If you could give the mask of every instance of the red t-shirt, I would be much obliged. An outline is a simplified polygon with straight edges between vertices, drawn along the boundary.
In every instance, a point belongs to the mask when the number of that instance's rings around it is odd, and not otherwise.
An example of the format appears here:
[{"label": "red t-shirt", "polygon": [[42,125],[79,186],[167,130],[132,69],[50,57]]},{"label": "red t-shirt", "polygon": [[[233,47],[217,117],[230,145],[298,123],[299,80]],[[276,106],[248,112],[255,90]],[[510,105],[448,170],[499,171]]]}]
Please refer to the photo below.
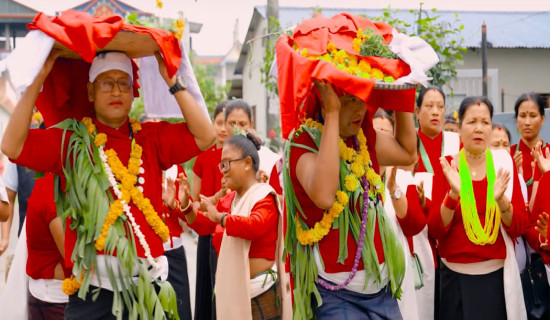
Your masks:
[{"label": "red t-shirt", "polygon": [[[531,154],[531,150],[520,138],[519,145],[519,152],[521,152],[523,156],[522,169],[523,171],[522,176],[527,183],[532,177],[533,181],[539,181],[542,175],[538,166],[539,165],[535,165],[533,172],[532,163],[534,160]],[[532,194],[533,185],[531,184],[527,186],[528,194],[528,199],[530,199]],[[516,152],[518,148],[518,144],[511,146],[511,152],[512,158]],[[550,148],[548,144],[541,140],[543,144],[543,153]]]},{"label": "red t-shirt", "polygon": [[230,236],[246,239],[251,241],[249,256],[251,258],[264,258],[270,260],[275,260],[275,256],[279,214],[276,205],[276,199],[271,194],[256,203],[253,207],[249,217],[231,215],[231,204],[235,196],[236,192],[232,192],[219,200],[216,207],[219,212],[227,212],[228,216],[225,219],[225,229],[218,223],[214,223],[205,215],[199,211],[193,224],[188,225],[201,236],[212,234],[212,243],[219,256],[224,229],[229,237]]},{"label": "red t-shirt", "polygon": [[207,150],[199,154],[196,159],[193,167],[193,171],[197,176],[201,178],[201,187],[200,194],[208,197],[212,196],[221,189],[221,182],[223,175],[219,169],[218,166],[221,161],[222,148],[216,148],[216,145],[215,145]]},{"label": "red t-shirt", "polygon": [[55,266],[60,263],[66,276],[71,275],[71,270],[65,267],[64,260],[58,248],[49,228],[50,223],[57,217],[56,208],[54,201],[54,180],[52,174],[47,174],[42,178],[36,180],[35,186],[31,195],[28,200],[28,206],[26,218],[27,247],[28,255],[26,266],[26,271],[28,276],[34,279],[54,279]]},{"label": "red t-shirt", "polygon": [[[144,196],[150,200],[155,210],[159,215],[163,212],[162,189],[162,170],[166,170],[174,164],[184,163],[195,156],[200,152],[193,136],[188,129],[186,123],[172,124],[165,122],[151,122],[142,124],[142,130],[135,134],[135,141],[143,148],[142,161],[142,166],[144,173],[139,175],[146,181],[142,184]],[[52,128],[44,130],[36,129],[30,131],[20,156],[14,162],[39,172],[49,172],[63,177],[63,165],[66,159],[67,145],[62,149],[63,130],[56,128]],[[131,149],[130,127],[128,121],[119,128],[114,129],[94,120],[98,132],[105,133],[108,137],[105,149],[115,149],[120,160],[126,167]],[[164,253],[162,241],[154,232],[147,222],[142,212],[131,201],[130,206],[134,217],[148,243],[153,257],[158,257]],[[76,240],[76,232],[66,227],[65,244],[66,252],[65,256],[68,266]],[[143,248],[134,234],[138,257],[145,257]],[[65,142],[69,141],[67,135]],[[67,221],[68,226],[72,221]]]},{"label": "red t-shirt", "polygon": [[[340,242],[340,230],[331,228],[328,234],[322,240],[318,242],[319,248],[325,267],[325,272],[329,273],[346,272],[350,272],[354,263],[355,253],[357,249],[357,243],[350,231],[348,232],[347,241],[348,255],[343,264],[337,262],[338,258]],[[296,171],[296,166],[299,159],[302,155],[311,151],[298,147],[292,147],[290,154],[290,176],[293,186],[295,194],[303,211],[308,216],[305,222],[310,228],[314,227],[315,223],[322,219],[324,211],[315,205],[315,204],[309,197],[297,178]],[[376,221],[375,224],[374,244],[377,252],[379,263],[383,263],[385,260],[378,224]],[[317,150],[315,143],[307,133],[304,132],[295,139],[295,143],[304,145]],[[371,148],[369,148],[371,159],[375,160],[375,155]],[[358,270],[364,270],[362,259],[360,260]],[[355,209],[354,214],[363,214]],[[356,204],[358,208],[360,204]]]},{"label": "red t-shirt", "polygon": [[[504,259],[506,256],[506,248],[501,232],[498,233],[498,237],[494,244],[477,245],[470,241],[466,234],[463,223],[460,205],[455,209],[452,221],[447,227],[443,226],[440,209],[446,195],[450,187],[445,177],[438,176],[434,179],[433,192],[433,199],[428,218],[428,225],[430,234],[438,240],[439,253],[441,257],[446,259],[450,262],[461,263],[471,263],[480,262],[492,259]],[[511,202],[513,207],[513,216],[511,226],[507,227],[502,223],[500,224],[505,230],[511,238],[515,238],[523,234],[527,228],[529,218],[529,214],[524,202],[520,187],[517,171],[514,165],[514,170],[512,178],[514,179],[514,185]],[[477,210],[482,226],[485,224],[485,215],[487,192],[487,177],[482,180],[472,181]],[[453,156],[447,156],[446,159],[450,163]]]}]

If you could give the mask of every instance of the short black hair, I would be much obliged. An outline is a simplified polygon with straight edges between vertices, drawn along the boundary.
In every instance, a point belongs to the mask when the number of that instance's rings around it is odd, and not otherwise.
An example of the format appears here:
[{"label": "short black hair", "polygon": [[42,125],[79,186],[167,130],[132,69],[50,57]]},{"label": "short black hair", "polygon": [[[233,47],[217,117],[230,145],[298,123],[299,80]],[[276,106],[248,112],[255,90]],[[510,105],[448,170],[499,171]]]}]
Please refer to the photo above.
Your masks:
[{"label": "short black hair", "polygon": [[445,95],[441,88],[436,86],[429,86],[427,87],[422,87],[418,95],[416,102],[418,108],[421,108],[421,106],[423,102],[424,97],[427,92],[431,90],[434,90],[438,92],[442,95],[444,103],[445,105]]},{"label": "short black hair", "polygon": [[251,132],[247,132],[246,136],[238,134],[233,135],[232,137],[225,141],[224,145],[231,145],[237,147],[241,152],[243,158],[250,157],[252,160],[253,168],[255,173],[258,172],[259,168],[260,161],[258,151],[261,147],[262,143],[260,139],[256,135]]},{"label": "short black hair", "polygon": [[228,115],[235,110],[239,109],[242,110],[246,113],[248,117],[250,122],[252,122],[252,112],[250,107],[248,103],[241,99],[234,99],[236,100],[232,100],[226,105],[225,110],[225,118],[227,119]]},{"label": "short black hair", "polygon": [[490,114],[490,118],[492,119],[493,113],[493,106],[491,102],[488,98],[481,96],[471,96],[464,99],[463,99],[460,105],[458,113],[459,123],[459,125],[461,128],[464,117],[466,111],[472,106],[476,104],[484,103],[488,108]]},{"label": "short black hair", "polygon": [[519,106],[524,102],[530,100],[534,102],[538,107],[539,113],[542,116],[546,115],[545,114],[545,110],[544,112],[545,106],[544,99],[539,95],[533,92],[528,92],[530,93],[525,93],[521,94],[519,98],[516,100],[514,108],[515,114],[515,118],[517,119],[519,112]]}]

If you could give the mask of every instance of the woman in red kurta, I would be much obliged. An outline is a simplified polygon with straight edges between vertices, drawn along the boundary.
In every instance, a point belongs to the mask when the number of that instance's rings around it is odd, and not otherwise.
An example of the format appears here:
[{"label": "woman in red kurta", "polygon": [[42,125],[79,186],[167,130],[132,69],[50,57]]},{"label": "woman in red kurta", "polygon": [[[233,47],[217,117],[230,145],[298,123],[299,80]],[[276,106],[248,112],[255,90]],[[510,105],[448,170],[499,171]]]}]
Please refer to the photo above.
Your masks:
[{"label": "woman in red kurta", "polygon": [[[225,108],[229,101],[223,101],[216,106],[213,117],[213,122],[216,133],[216,140],[215,144],[196,158],[193,168],[193,184],[191,190],[193,199],[199,199],[199,195],[210,197],[214,196],[218,191],[222,192],[222,180],[223,176],[217,167],[221,160],[222,146],[227,137],[227,133],[225,119]],[[197,269],[195,300],[195,319],[215,319],[215,308],[212,301],[213,290],[215,282],[215,273],[217,261],[217,257],[212,245],[212,238],[210,234],[204,235],[199,234],[197,250]]]},{"label": "woman in red kurta", "polygon": [[62,280],[71,275],[71,269],[65,267],[64,254],[64,240],[62,223],[57,214],[54,198],[54,179],[52,174],[47,174],[36,181],[32,194],[29,198],[26,219],[27,250],[28,254],[26,269],[29,280],[29,289],[28,302],[30,319],[45,320],[50,319],[63,319],[68,296],[62,291]]},{"label": "woman in red kurta", "polygon": [[[240,135],[235,135],[224,144],[221,162],[218,166],[223,173],[226,185],[232,192],[220,199],[215,208],[206,197],[202,196],[201,203],[204,213],[198,210],[198,201],[194,207],[190,203],[184,187],[180,188],[179,201],[189,209],[184,210],[186,220],[191,228],[201,235],[213,234],[213,244],[220,257],[216,277],[216,306],[218,318],[229,316],[223,310],[228,307],[242,310],[244,315],[252,315],[254,319],[263,319],[260,315],[269,318],[280,315],[281,309],[277,307],[279,304],[274,293],[277,287],[272,276],[276,270],[272,269],[276,260],[276,251],[278,235],[279,213],[276,193],[269,185],[257,183],[256,174],[259,168],[259,157],[256,149],[260,146],[259,141],[246,138]],[[232,238],[246,239],[250,249],[245,249],[249,270],[245,278],[248,283],[250,278],[249,296],[252,300],[250,309],[246,306],[235,305],[231,306],[226,305],[228,298],[217,293],[224,295],[224,284],[228,281],[219,272],[237,267],[232,265],[224,265],[223,254],[233,254],[232,248],[224,243]],[[250,204],[251,208],[249,213],[236,211],[243,208],[242,201],[252,201],[250,197],[259,191],[262,187],[267,193],[263,192],[259,198],[252,196],[255,201]],[[236,284],[242,287],[248,288],[247,284]],[[181,187],[185,181],[181,180]]]},{"label": "woman in red kurta", "polygon": [[538,142],[542,142],[543,149],[550,150],[549,145],[540,138],[540,131],[545,121],[545,103],[541,96],[531,92],[522,94],[516,101],[514,109],[515,113],[516,123],[521,138],[518,144],[511,146],[510,150],[520,174],[522,174],[527,186],[528,192],[528,198],[530,201],[533,190],[533,183],[539,180],[541,176],[540,168],[536,165],[532,166],[534,160],[531,153]]},{"label": "woman in red kurta", "polygon": [[[429,231],[438,241],[438,249],[443,262],[440,271],[440,319],[512,319],[521,318],[525,311],[522,303],[516,304],[510,301],[523,301],[522,292],[511,240],[524,232],[527,226],[528,214],[523,200],[515,167],[511,159],[501,151],[488,152],[492,128],[492,105],[488,99],[481,97],[468,97],[462,101],[459,112],[459,133],[464,146],[461,154],[440,159],[445,178],[436,177],[433,190],[433,201],[428,220]],[[484,229],[480,230],[469,226],[474,224],[477,218],[483,227],[491,215],[491,208],[495,208],[494,232],[491,237]],[[486,203],[488,189],[494,194],[494,202]],[[468,199],[468,184],[472,184],[474,200]],[[464,208],[474,213],[474,217],[465,218]],[[456,168],[460,162],[460,176]],[[496,206],[487,208],[491,203]],[[504,277],[509,277],[505,284]]]}]

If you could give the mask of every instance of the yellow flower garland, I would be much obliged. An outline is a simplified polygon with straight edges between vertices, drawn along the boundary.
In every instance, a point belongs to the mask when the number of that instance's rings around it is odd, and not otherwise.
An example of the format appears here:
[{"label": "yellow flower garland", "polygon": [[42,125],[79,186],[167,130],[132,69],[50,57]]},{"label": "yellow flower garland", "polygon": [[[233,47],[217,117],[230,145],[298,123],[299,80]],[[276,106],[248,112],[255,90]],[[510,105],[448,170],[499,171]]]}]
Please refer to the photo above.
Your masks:
[{"label": "yellow flower garland", "polygon": [[[384,188],[380,176],[372,169],[370,156],[367,145],[366,138],[361,128],[357,136],[361,150],[357,151],[347,146],[344,141],[340,138],[339,143],[339,150],[340,158],[345,162],[350,164],[351,173],[345,176],[344,180],[345,182],[344,188],[349,192],[354,192],[359,186],[359,179],[366,174],[366,177],[371,187],[370,194],[384,196]],[[336,199],[331,208],[324,213],[322,219],[315,224],[313,228],[306,230],[303,229],[298,217],[295,218],[297,237],[298,241],[303,245],[311,245],[321,240],[329,232],[334,220],[340,215],[349,201],[349,198],[345,191],[338,190],[336,193]],[[308,119],[303,122],[308,128],[318,128],[322,133],[323,125],[311,119]]]},{"label": "yellow flower garland", "polygon": [[[111,227],[115,222],[123,213],[124,203],[128,204],[131,200],[143,213],[147,222],[158,236],[165,242],[169,240],[169,229],[160,218],[151,203],[135,185],[137,183],[143,150],[141,146],[134,142],[133,144],[128,163],[128,167],[124,166],[118,157],[116,151],[112,149],[104,150],[107,157],[107,162],[112,170],[115,177],[122,185],[121,190],[122,196],[111,204],[101,231],[101,235],[95,240],[95,249],[99,251],[104,250],[106,238]],[[94,138],[94,144],[98,147],[103,146],[107,140],[107,136],[103,133],[99,133],[94,136],[96,128],[91,119],[87,117],[81,120],[87,126],[89,135]],[[130,124],[134,132],[141,130],[141,124],[136,119],[130,119]]]}]

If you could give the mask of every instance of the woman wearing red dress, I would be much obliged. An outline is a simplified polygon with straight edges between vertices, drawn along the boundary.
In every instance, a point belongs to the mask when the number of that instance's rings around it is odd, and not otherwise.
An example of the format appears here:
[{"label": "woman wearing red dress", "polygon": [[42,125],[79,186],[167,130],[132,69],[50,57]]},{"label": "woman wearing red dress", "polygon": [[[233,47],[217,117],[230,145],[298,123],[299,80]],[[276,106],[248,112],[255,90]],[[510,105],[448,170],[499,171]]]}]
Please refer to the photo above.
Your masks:
[{"label": "woman wearing red dress", "polygon": [[433,201],[428,219],[429,232],[438,240],[438,249],[442,263],[440,267],[440,308],[439,315],[441,319],[525,319],[525,310],[517,265],[514,252],[512,239],[524,233],[528,220],[528,214],[521,192],[517,174],[514,164],[508,153],[501,150],[488,151],[491,141],[493,108],[491,102],[483,97],[468,97],[462,101],[459,111],[459,133],[464,147],[458,155],[443,157],[440,161],[445,178],[441,178],[436,175],[433,191]]},{"label": "woman wearing red dress", "polygon": [[510,150],[520,174],[522,174],[526,182],[528,190],[528,198],[530,201],[533,190],[533,183],[539,180],[542,175],[538,166],[531,166],[534,160],[531,154],[533,149],[539,141],[542,142],[542,148],[550,150],[549,145],[540,138],[540,132],[545,120],[545,106],[544,101],[541,96],[531,92],[522,94],[517,100],[514,108],[515,112],[516,124],[521,138],[518,144],[512,146]]},{"label": "woman wearing red dress", "polygon": [[[224,176],[227,187],[233,191],[221,198],[215,207],[207,197],[202,196],[201,205],[204,211],[198,211],[199,203],[190,204],[186,190],[184,179],[180,179],[179,200],[182,207],[189,207],[183,212],[190,227],[202,235],[213,234],[212,242],[219,255],[218,268],[216,272],[216,303],[217,317],[221,319],[279,319],[281,315],[281,305],[277,297],[277,282],[275,276],[278,269],[273,267],[277,259],[277,240],[280,233],[279,212],[276,193],[269,185],[257,182],[256,175],[259,168],[259,158],[257,150],[261,145],[259,140],[248,133],[246,137],[236,134],[224,143],[221,160],[219,167]],[[239,301],[235,298],[244,294],[244,298]],[[242,290],[235,290],[235,285]],[[246,264],[241,265],[246,260]]]}]

